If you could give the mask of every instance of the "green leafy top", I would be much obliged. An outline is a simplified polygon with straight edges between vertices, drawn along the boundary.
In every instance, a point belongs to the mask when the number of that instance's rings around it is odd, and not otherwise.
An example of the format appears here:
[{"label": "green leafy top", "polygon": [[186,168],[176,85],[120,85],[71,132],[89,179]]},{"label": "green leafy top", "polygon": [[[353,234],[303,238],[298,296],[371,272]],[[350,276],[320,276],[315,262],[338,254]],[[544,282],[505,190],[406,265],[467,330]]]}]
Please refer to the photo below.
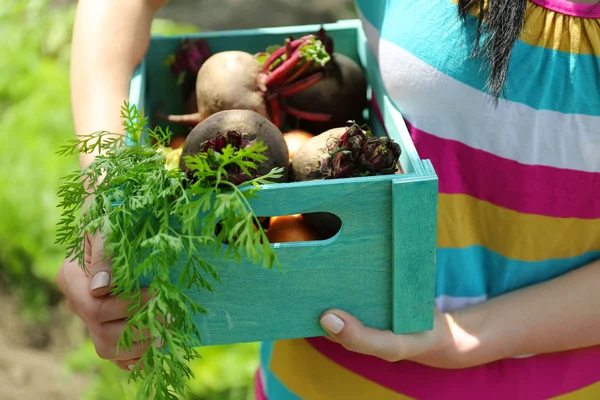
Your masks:
[{"label": "green leafy top", "polygon": [[283,45],[271,45],[267,47],[265,51],[255,54],[255,58],[259,61],[260,65],[264,67],[266,62],[273,54],[277,54],[277,58],[268,65],[268,71],[274,71],[291,58],[294,53],[298,53],[301,57],[302,63],[295,65],[296,69],[307,63],[307,67],[319,69],[331,61],[331,56],[328,52],[324,43],[318,38],[312,35],[308,35],[300,39],[294,40],[290,37],[286,39]]},{"label": "green leafy top", "polygon": [[325,46],[321,40],[314,38],[308,43],[302,46],[300,50],[305,60],[310,60],[314,64],[321,67],[325,66],[331,59],[331,55],[327,51]]},{"label": "green leafy top", "polygon": [[[266,148],[262,143],[236,151],[229,145],[218,154],[211,150],[185,159],[195,175],[193,182],[178,168],[167,168],[164,148],[171,134],[159,128],[152,130],[145,129],[146,119],[141,117],[135,106],[125,105],[122,110],[125,130],[132,143],[126,145],[123,139],[107,132],[99,132],[72,140],[58,151],[64,155],[95,152],[100,153],[88,167],[66,176],[59,192],[63,212],[57,242],[67,246],[67,257],[77,260],[84,270],[84,245],[86,235],[104,234],[106,254],[111,254],[113,294],[129,301],[131,316],[118,344],[118,349],[130,349],[135,341],[161,339],[162,347],[150,346],[132,372],[132,379],[142,379],[138,399],[177,399],[184,396],[186,380],[194,376],[187,363],[200,355],[193,347],[199,345],[200,334],[191,318],[194,313],[206,313],[205,309],[185,294],[184,289],[215,291],[214,282],[219,282],[219,272],[206,260],[197,255],[200,246],[212,246],[216,255],[222,255],[223,241],[228,243],[224,257],[242,261],[243,256],[270,269],[278,260],[248,201],[263,185],[280,176],[282,169],[274,169],[268,174],[236,186],[226,180],[228,165],[236,164],[244,171],[251,171],[267,157],[263,154]],[[140,280],[152,275],[148,289],[153,299],[143,304]],[[185,266],[177,280],[172,279],[171,268],[178,262]],[[149,338],[133,332],[149,332]]]}]

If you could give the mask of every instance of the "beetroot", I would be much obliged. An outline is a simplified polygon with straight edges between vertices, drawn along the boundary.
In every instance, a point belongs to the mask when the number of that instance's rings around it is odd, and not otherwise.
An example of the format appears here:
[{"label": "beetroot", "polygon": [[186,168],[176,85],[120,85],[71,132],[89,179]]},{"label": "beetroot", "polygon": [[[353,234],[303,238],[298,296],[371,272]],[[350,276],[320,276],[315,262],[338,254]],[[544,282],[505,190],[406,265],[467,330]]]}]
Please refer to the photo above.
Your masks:
[{"label": "beetroot", "polygon": [[[289,123],[294,127],[316,134],[344,125],[349,120],[358,120],[362,117],[363,111],[367,105],[367,82],[364,72],[360,66],[350,58],[338,53],[334,53],[326,68],[327,78],[304,90],[286,98],[282,107],[291,117]],[[322,113],[330,115],[329,120],[317,120],[305,117],[311,113]]]},{"label": "beetroot", "polygon": [[[282,176],[274,180],[274,182],[284,182],[288,181],[289,159],[289,152],[281,131],[267,119],[254,111],[248,110],[228,110],[215,113],[202,121],[192,129],[183,146],[179,165],[181,169],[190,175],[190,170],[186,165],[185,156],[191,156],[205,152],[210,148],[216,152],[220,152],[228,143],[235,149],[247,148],[262,140],[267,149],[264,155],[268,158],[257,165],[250,177],[234,164],[227,171],[228,175],[225,179],[237,185],[253,178],[267,174],[274,168],[279,167],[283,168]],[[193,180],[192,176],[188,177]]]},{"label": "beetroot", "polygon": [[[304,90],[326,78],[324,67],[331,59],[321,41],[313,35],[307,35],[295,40],[288,38],[282,46],[270,54],[262,53],[254,55],[241,51],[225,51],[214,54],[204,61],[196,76],[196,87],[197,113],[190,115],[180,115],[162,116],[170,121],[196,124],[214,113],[225,110],[238,109],[252,110],[272,121],[276,127],[282,126],[284,110],[280,109],[283,99]],[[317,112],[302,111],[305,118],[316,120],[328,120],[330,116]]]},{"label": "beetroot", "polygon": [[398,162],[401,151],[400,145],[390,139],[374,136],[367,125],[359,126],[353,121],[349,121],[346,127],[332,129],[310,139],[298,150],[292,161],[292,173],[295,180],[302,181],[320,179],[329,179],[375,175],[392,174],[398,171]]},{"label": "beetroot", "polygon": [[[204,39],[200,39],[192,40],[187,38],[182,40],[181,44],[177,51],[168,57],[166,61],[172,73],[176,78],[180,87],[182,101],[187,102],[191,94],[195,93],[195,85],[198,72],[206,60],[210,57],[212,53],[207,43]],[[187,113],[195,113],[197,110],[197,105],[193,105],[193,111],[184,111]],[[186,109],[191,108],[187,104]]]},{"label": "beetroot", "polygon": [[[346,127],[332,129],[314,137],[306,142],[296,153],[291,163],[290,175],[292,180],[299,181],[304,181],[324,179],[336,179],[398,173],[398,162],[401,152],[401,148],[397,143],[386,137],[375,137],[366,125],[360,126],[349,120]],[[340,228],[340,219],[333,215],[328,213],[312,213],[303,215],[304,219],[324,237],[332,237]]]},{"label": "beetroot", "polygon": [[196,84],[196,96],[200,121],[217,112],[225,110],[240,109],[252,110],[267,118],[269,117],[262,93],[257,84],[257,78],[261,70],[261,66],[258,60],[251,54],[240,51],[228,51],[215,54],[208,59],[198,73]]}]

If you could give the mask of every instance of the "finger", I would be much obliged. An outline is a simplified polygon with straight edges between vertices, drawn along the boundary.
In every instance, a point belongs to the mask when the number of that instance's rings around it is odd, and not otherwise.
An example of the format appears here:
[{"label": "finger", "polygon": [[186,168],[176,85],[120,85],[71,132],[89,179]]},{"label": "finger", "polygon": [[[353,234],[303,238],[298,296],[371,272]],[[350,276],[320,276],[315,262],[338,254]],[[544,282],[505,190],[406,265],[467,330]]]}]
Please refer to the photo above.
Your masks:
[{"label": "finger", "polygon": [[90,335],[94,344],[97,355],[102,359],[114,361],[123,361],[141,358],[144,354],[151,346],[158,347],[157,344],[158,340],[148,340],[140,342],[134,342],[130,348],[126,349],[121,347],[117,349],[116,345],[112,343],[108,343],[104,341],[98,336],[94,332],[90,331]]},{"label": "finger", "polygon": [[84,278],[85,274],[80,265],[77,259],[66,258],[63,261],[58,271],[57,270],[56,281],[57,285],[64,295],[68,298],[70,297],[70,282],[75,278]]},{"label": "finger", "polygon": [[98,323],[106,323],[106,322],[122,320],[130,316],[141,307],[151,300],[152,296],[150,291],[146,288],[140,290],[142,300],[140,305],[133,299],[124,300],[119,296],[109,296],[97,298],[93,297],[89,298],[89,310],[91,314],[95,315],[94,320]]},{"label": "finger", "polygon": [[[122,300],[120,296],[93,297],[90,293],[89,288],[89,278],[81,271],[69,271],[69,280],[68,297],[74,308],[73,311],[89,325],[102,323],[126,318],[134,313],[128,309],[131,303],[132,304],[131,300]],[[142,302],[145,304],[152,298],[148,289],[141,289]],[[69,266],[69,268],[77,268],[77,266]]]},{"label": "finger", "polygon": [[104,237],[100,232],[88,240],[86,244],[91,250],[89,260],[89,264],[86,262],[88,270],[92,277],[89,286],[90,294],[95,297],[102,297],[110,294],[112,288],[111,284],[112,280],[110,257],[105,257],[104,242]]},{"label": "finger", "polygon": [[[118,321],[113,321],[101,324],[98,324],[91,326],[90,330],[99,343],[101,342],[106,345],[116,346],[121,338],[121,337],[127,326],[127,321],[123,319]],[[139,330],[136,328],[132,328],[132,342],[145,342],[153,339],[148,329]],[[154,340],[159,348],[160,346],[160,338]]]},{"label": "finger", "polygon": [[[140,360],[141,359],[132,359],[130,360],[125,360],[113,361],[117,366],[123,370],[127,371],[131,371],[132,370],[136,367]],[[139,363],[141,364],[139,366],[140,370],[143,369],[143,363]]]},{"label": "finger", "polygon": [[391,331],[384,331],[366,327],[357,319],[351,315],[341,310],[329,310],[323,314],[320,321],[323,328],[344,347],[351,351],[367,355],[371,355],[389,361],[398,361],[404,359],[405,355],[405,346],[400,336],[396,335]]},{"label": "finger", "polygon": [[340,344],[338,343],[340,343],[335,337],[331,336],[324,336],[324,338],[332,342]]}]

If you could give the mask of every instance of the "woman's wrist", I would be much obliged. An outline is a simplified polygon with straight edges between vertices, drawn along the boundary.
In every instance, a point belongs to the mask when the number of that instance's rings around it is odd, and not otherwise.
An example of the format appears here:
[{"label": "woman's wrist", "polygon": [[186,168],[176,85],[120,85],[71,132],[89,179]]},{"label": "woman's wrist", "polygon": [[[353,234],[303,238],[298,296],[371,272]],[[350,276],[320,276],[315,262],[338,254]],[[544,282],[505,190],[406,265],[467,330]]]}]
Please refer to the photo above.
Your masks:
[{"label": "woman's wrist", "polygon": [[451,361],[455,368],[467,368],[481,364],[477,359],[477,355],[481,353],[483,336],[482,330],[485,324],[476,322],[472,317],[469,322],[469,318],[474,314],[469,315],[472,309],[466,309],[458,312],[444,314],[449,327],[450,337],[447,350]]},{"label": "woman's wrist", "polygon": [[489,330],[485,330],[485,322],[480,316],[476,309],[473,307],[455,312],[439,313],[436,319],[430,349],[408,360],[437,368],[450,369],[459,369],[472,367],[494,361],[503,357],[501,353],[501,347],[494,344],[494,340],[488,334]]}]

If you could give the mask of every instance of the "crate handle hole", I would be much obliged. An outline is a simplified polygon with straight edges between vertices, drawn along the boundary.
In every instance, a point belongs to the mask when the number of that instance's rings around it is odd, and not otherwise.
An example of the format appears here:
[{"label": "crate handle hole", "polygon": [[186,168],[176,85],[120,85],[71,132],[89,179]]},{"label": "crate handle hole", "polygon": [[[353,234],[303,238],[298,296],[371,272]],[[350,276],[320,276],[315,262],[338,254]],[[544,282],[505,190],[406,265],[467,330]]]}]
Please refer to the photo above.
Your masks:
[{"label": "crate handle hole", "polygon": [[[327,212],[314,212],[316,213],[295,214],[272,216],[259,216],[258,219],[262,227],[265,231],[270,243],[309,242],[325,241],[330,239],[337,235],[340,231],[342,226],[342,222],[340,218],[334,214]],[[218,221],[215,231],[215,236],[219,235],[221,228],[221,223]],[[227,239],[224,238],[223,243],[228,244]]]},{"label": "crate handle hole", "polygon": [[324,241],[330,239],[338,234],[341,229],[342,223],[340,218],[334,214],[327,212],[319,212],[315,213],[295,214],[269,217],[269,221],[266,230],[270,243],[298,242],[305,242]]}]

